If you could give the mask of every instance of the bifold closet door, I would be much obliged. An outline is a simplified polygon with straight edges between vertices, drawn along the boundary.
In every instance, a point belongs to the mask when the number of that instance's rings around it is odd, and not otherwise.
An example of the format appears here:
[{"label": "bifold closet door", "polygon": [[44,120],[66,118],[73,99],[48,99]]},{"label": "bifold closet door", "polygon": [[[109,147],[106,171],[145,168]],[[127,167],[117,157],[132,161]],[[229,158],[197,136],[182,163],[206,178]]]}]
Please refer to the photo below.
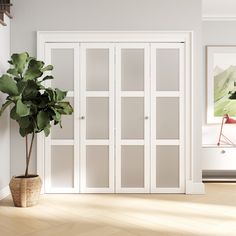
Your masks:
[{"label": "bifold closet door", "polygon": [[78,107],[78,95],[76,92],[79,88],[79,44],[75,43],[47,43],[45,46],[45,60],[47,64],[51,64],[55,67],[51,73],[54,77],[54,80],[49,80],[45,82],[46,86],[52,86],[53,88],[57,88],[68,91],[66,100],[70,102],[74,108],[74,113],[70,116],[62,116],[62,129],[58,126],[52,126],[50,135],[45,140],[45,193],[74,193],[79,192],[79,154],[77,148],[79,140],[78,130],[79,130],[77,119]]},{"label": "bifold closet door", "polygon": [[81,101],[80,106],[81,140],[80,144],[81,162],[81,192],[96,193],[103,193],[114,192],[114,45],[111,43],[81,43]]},{"label": "bifold closet door", "polygon": [[151,192],[169,193],[183,193],[185,190],[184,178],[185,174],[184,165],[184,124],[185,126],[184,111],[184,43],[157,43],[151,45],[151,118]]},{"label": "bifold closet door", "polygon": [[149,192],[149,185],[150,181],[149,174],[150,165],[149,144],[149,127],[150,123],[149,116],[149,107],[150,103],[149,98],[149,85],[150,81],[149,76],[149,44],[141,43],[120,43],[116,45],[116,192],[121,193],[128,193]]}]

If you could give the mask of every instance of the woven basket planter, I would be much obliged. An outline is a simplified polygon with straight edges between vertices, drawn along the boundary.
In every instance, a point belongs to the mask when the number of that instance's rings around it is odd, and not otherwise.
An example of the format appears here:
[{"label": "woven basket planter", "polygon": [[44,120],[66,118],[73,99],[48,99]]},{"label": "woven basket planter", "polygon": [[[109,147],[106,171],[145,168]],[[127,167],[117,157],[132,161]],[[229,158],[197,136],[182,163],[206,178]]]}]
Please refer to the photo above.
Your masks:
[{"label": "woven basket planter", "polygon": [[38,202],[41,189],[42,185],[42,181],[38,175],[32,175],[27,178],[23,176],[16,176],[12,177],[12,178],[9,185],[11,192],[14,204],[17,207],[28,207],[36,205]]}]

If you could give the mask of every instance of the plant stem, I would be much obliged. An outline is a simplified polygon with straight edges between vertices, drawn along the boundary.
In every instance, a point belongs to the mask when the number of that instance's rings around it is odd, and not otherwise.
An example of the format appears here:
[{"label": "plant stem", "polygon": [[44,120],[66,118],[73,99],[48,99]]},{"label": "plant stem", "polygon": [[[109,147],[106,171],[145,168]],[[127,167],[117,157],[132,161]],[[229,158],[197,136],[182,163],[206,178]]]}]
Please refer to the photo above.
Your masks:
[{"label": "plant stem", "polygon": [[28,177],[28,170],[31,156],[32,152],[33,142],[34,142],[35,132],[33,132],[32,135],[30,146],[29,152],[28,149],[28,140],[26,144],[27,148],[27,153],[26,151],[27,155],[26,153],[27,157],[26,168],[25,173],[25,177]]},{"label": "plant stem", "polygon": [[26,165],[27,167],[28,157],[28,136],[27,134],[25,138],[26,144]]}]

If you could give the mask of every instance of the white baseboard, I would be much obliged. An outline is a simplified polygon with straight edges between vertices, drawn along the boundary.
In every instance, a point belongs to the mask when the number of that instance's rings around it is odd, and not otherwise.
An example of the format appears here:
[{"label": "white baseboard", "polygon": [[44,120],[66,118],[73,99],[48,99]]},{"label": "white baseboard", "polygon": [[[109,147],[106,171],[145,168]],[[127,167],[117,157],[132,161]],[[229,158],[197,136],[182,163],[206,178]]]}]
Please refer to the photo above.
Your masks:
[{"label": "white baseboard", "polygon": [[10,191],[9,186],[8,186],[4,187],[4,188],[0,190],[0,200],[1,200],[9,195],[10,195]]},{"label": "white baseboard", "polygon": [[205,194],[205,187],[204,183],[200,182],[186,181],[186,194]]}]

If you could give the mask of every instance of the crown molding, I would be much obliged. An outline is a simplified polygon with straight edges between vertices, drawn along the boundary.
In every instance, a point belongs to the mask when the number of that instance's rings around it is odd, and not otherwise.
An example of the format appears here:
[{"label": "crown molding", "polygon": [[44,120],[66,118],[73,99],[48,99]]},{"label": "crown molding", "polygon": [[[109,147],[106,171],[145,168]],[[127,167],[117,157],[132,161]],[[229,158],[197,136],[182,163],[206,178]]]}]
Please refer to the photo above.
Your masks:
[{"label": "crown molding", "polygon": [[202,20],[205,21],[236,21],[236,15],[203,15]]}]

